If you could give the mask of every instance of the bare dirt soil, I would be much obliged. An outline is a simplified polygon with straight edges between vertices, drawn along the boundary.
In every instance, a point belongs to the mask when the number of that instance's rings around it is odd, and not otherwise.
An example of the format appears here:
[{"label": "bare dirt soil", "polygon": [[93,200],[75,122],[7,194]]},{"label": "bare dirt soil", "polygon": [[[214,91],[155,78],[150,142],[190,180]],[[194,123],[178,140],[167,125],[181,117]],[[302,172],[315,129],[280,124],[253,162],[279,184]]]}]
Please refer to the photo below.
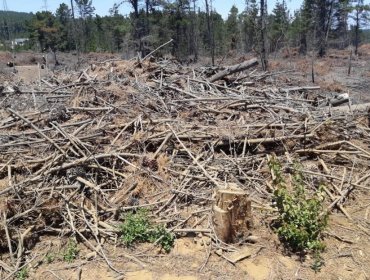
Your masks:
[{"label": "bare dirt soil", "polygon": [[[254,205],[253,210],[255,224],[251,233],[259,238],[256,243],[242,243],[223,250],[218,254],[211,236],[196,232],[178,233],[173,250],[166,254],[155,245],[143,244],[130,248],[101,237],[100,243],[104,245],[105,258],[99,255],[82,243],[78,244],[78,258],[70,264],[63,260],[62,254],[68,239],[63,235],[64,227],[60,228],[60,236],[54,232],[50,235],[38,237],[33,246],[25,252],[25,262],[29,263],[28,279],[72,279],[185,280],[208,279],[326,279],[360,280],[370,279],[370,191],[369,180],[365,180],[362,185],[342,201],[348,216],[338,209],[334,208],[329,218],[329,225],[325,233],[326,249],[322,255],[324,264],[318,273],[311,268],[312,258],[294,254],[284,248],[271,226],[277,214],[268,206],[269,194],[264,190],[257,194],[258,198],[265,203]],[[72,74],[59,74],[77,69],[84,69],[95,62],[118,59],[119,55],[103,54],[85,54],[77,66],[75,54],[57,54],[60,64],[54,72],[42,73],[42,77],[46,79],[67,96],[74,95],[67,101],[53,97],[53,102],[67,104],[76,111],[73,121],[82,121],[87,118],[98,119],[91,126],[101,130],[106,129],[98,122],[107,121],[106,127],[116,125],[115,135],[101,133],[101,142],[90,144],[89,149],[105,147],[106,137],[114,138],[127,122],[132,120],[131,112],[141,110],[143,106],[153,110],[148,112],[148,123],[152,122],[160,102],[154,105],[150,92],[143,99],[134,94],[145,92],[145,87],[139,90],[125,80],[146,79],[146,85],[153,88],[159,86],[149,78],[153,65],[146,64],[134,72],[132,63],[108,62],[96,70],[89,70],[88,75],[99,81],[109,81],[104,87],[105,95],[99,95],[87,86],[82,90],[76,87],[64,93],[62,87],[74,83],[87,83],[80,70]],[[264,91],[266,98],[274,94],[275,84],[283,84],[288,86],[319,85],[324,93],[330,94],[348,92],[354,103],[370,102],[370,52],[366,46],[361,49],[361,55],[352,61],[352,74],[348,75],[348,51],[332,52],[328,57],[314,61],[316,84],[311,84],[311,68],[312,62],[310,58],[295,57],[271,59],[271,78],[263,85],[259,84],[259,76],[247,75],[255,84],[241,84],[239,90],[249,89]],[[324,156],[332,176],[343,178],[342,182],[328,180],[328,185],[338,190],[339,197],[344,191],[348,181],[370,172],[368,162],[370,145],[368,120],[366,115],[357,115],[353,117],[358,125],[353,128],[353,124],[348,122],[352,133],[359,133],[350,137],[365,156],[361,159],[335,153]],[[209,116],[217,108],[193,105],[192,111],[184,109],[175,116],[188,120],[194,130],[206,122],[212,125],[214,121],[226,122],[234,119],[246,123],[260,113],[226,113],[229,119]],[[10,71],[5,64],[11,59],[10,53],[0,53],[0,85],[25,87],[38,83],[33,66],[17,73]],[[192,225],[199,223],[204,228],[209,228],[212,223],[211,214],[193,216],[187,221],[188,214],[198,211],[191,202],[197,198],[183,195],[182,199],[174,200],[173,212],[167,215]],[[139,204],[146,204],[154,197],[167,192],[166,201],[172,194],[172,188],[149,180],[138,184],[143,190],[138,190]],[[77,111],[91,102],[107,107],[119,104],[123,106],[118,119],[111,118],[108,114],[102,113]],[[46,94],[39,94],[37,103],[30,95],[18,111],[25,111],[31,107],[39,112],[46,107],[53,108]],[[338,141],[338,134],[346,140],[342,127],[333,125],[333,129],[323,126],[321,140],[326,143]],[[15,118],[7,122],[11,116],[2,110],[2,128],[10,135],[23,130],[21,122],[16,123],[16,127],[6,127],[19,119]],[[18,65],[35,65],[42,60],[42,55],[33,53],[17,54]],[[188,91],[188,80],[176,77],[176,69],[169,69],[167,82]],[[316,158],[308,155],[303,163],[303,168],[316,173],[323,169]],[[137,132],[133,137],[123,134],[126,138],[118,140],[118,146],[124,147],[128,139],[138,147],[147,134]],[[234,251],[248,250],[249,256],[235,264],[228,261],[228,254]],[[266,185],[270,178],[269,170],[262,167],[256,184]],[[9,150],[3,150],[2,163],[11,159],[8,155],[23,154],[25,147],[16,152],[17,146]],[[2,107],[11,108],[15,100],[21,100],[15,89],[16,95],[0,101]],[[182,168],[190,162],[180,160],[185,155],[181,155],[174,166],[180,169],[176,172],[183,172]],[[237,133],[227,122],[222,130],[225,135]],[[7,176],[0,180],[0,192],[9,187]],[[197,195],[212,199],[213,191],[203,191]],[[0,197],[0,207],[9,207],[8,198]],[[274,150],[274,146],[256,146],[262,154],[269,149]],[[175,96],[170,102],[165,101],[169,111],[179,97]],[[41,127],[45,114],[32,120]],[[165,172],[156,171],[156,175],[165,180],[169,175]],[[14,143],[14,138],[1,139],[0,144]],[[92,237],[88,243],[97,249],[100,245]],[[3,253],[0,262],[9,262],[10,256]],[[7,277],[6,269],[0,269],[0,279]],[[232,64],[238,62],[239,58],[228,58],[227,63]],[[284,143],[287,152],[281,157],[289,157],[289,143]],[[261,156],[261,166],[266,165],[265,156]],[[220,104],[220,112],[225,107],[233,104]],[[159,133],[154,125],[152,137]],[[232,166],[233,174],[238,173],[237,166]],[[194,119],[201,120],[197,125],[191,123]],[[217,131],[205,131],[204,137],[212,133]],[[177,144],[172,149],[184,150]],[[210,172],[215,172],[210,164],[207,168]],[[139,160],[132,160],[133,164],[140,165]],[[327,197],[326,206],[333,202]],[[198,86],[199,93],[206,87]],[[98,97],[106,100],[101,105]],[[124,276],[114,271],[125,271]],[[120,203],[130,206],[124,199]],[[167,214],[163,214],[160,219],[165,220]],[[189,144],[194,150],[197,144]],[[197,172],[194,177],[204,176]],[[225,155],[228,163],[233,161]],[[0,235],[5,237],[5,232],[0,231]],[[35,141],[31,136],[27,141]],[[24,178],[17,178],[21,183]],[[205,152],[199,148],[200,154]]]}]

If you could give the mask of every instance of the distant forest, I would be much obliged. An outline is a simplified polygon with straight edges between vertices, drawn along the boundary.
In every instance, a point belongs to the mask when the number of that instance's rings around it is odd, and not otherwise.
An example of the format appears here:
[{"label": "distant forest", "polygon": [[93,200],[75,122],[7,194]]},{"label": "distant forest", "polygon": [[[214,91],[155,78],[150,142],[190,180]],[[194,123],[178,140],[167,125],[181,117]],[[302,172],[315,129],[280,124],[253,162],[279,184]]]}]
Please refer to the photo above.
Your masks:
[{"label": "distant forest", "polygon": [[245,9],[239,10],[234,6],[230,9],[227,19],[223,19],[221,15],[213,9],[212,0],[128,0],[132,8],[131,13],[127,16],[120,14],[120,3],[116,4],[111,8],[108,16],[95,15],[95,9],[91,0],[71,0],[69,5],[62,3],[55,12],[42,11],[32,14],[0,11],[0,40],[5,42],[15,38],[27,37],[31,40],[27,48],[40,51],[50,49],[54,51],[105,52],[120,52],[127,56],[139,53],[144,55],[173,38],[172,43],[165,47],[165,51],[180,59],[197,60],[199,56],[222,56],[231,52],[242,54],[253,51],[264,56],[279,51],[305,53],[312,50],[322,57],[329,47],[343,49],[351,45],[355,46],[355,52],[360,42],[370,42],[370,31],[366,29],[369,23],[369,5],[364,4],[364,0],[304,0],[301,8],[291,14],[285,0],[277,0],[271,13],[267,13],[267,0],[246,0]]},{"label": "distant forest", "polygon": [[35,15],[31,13],[26,13],[9,11],[5,12],[6,11],[0,11],[0,41],[10,40],[12,38],[25,38],[29,37],[29,32],[27,24],[33,17]]}]

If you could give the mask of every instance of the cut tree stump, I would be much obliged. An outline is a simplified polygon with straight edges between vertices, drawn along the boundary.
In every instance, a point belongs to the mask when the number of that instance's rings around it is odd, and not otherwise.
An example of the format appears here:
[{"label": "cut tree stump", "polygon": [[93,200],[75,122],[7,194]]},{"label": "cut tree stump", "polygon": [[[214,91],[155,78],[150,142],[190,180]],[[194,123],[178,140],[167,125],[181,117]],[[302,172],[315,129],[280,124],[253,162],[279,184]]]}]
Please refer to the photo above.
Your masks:
[{"label": "cut tree stump", "polygon": [[221,189],[217,191],[216,201],[213,207],[213,220],[216,236],[222,241],[226,243],[234,243],[247,238],[253,225],[251,201],[247,193],[241,189],[230,183],[228,189]]}]

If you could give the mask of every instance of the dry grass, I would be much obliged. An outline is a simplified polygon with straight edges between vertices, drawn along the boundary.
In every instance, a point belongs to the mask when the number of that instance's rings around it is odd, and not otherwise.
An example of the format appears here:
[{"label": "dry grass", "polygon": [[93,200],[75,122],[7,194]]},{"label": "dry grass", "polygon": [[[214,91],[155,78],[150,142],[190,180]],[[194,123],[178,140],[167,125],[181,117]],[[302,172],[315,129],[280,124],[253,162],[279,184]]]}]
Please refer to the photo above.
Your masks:
[{"label": "dry grass", "polygon": [[358,51],[358,55],[361,56],[370,56],[370,43],[366,44],[364,44],[359,47]]},{"label": "dry grass", "polygon": [[169,175],[167,171],[165,170],[167,169],[170,163],[170,158],[165,154],[160,154],[157,159],[158,167],[158,171],[161,177],[165,179],[166,181],[169,177]]},{"label": "dry grass", "polygon": [[338,59],[348,59],[350,55],[351,51],[351,49],[349,48],[341,50],[335,49],[329,49],[327,53],[327,56],[331,58]]},{"label": "dry grass", "polygon": [[0,179],[0,190],[2,190],[8,187],[9,185],[9,181],[7,177],[6,178]]},{"label": "dry grass", "polygon": [[0,64],[5,64],[12,59],[12,56],[10,52],[0,52]]},{"label": "dry grass", "polygon": [[146,177],[141,176],[137,178],[137,187],[132,191],[131,195],[132,197],[141,198],[145,198],[147,195],[152,193],[155,188],[155,186],[150,178],[146,178]]},{"label": "dry grass", "polygon": [[316,74],[316,75],[323,76],[329,74],[332,70],[333,64],[334,63],[326,59],[321,59],[323,60],[316,61],[314,64],[314,70]]},{"label": "dry grass", "polygon": [[345,91],[347,91],[346,90],[345,86],[344,86],[339,82],[335,80],[331,81],[327,81],[323,80],[324,81],[319,81],[318,83],[322,90],[332,92],[341,93]]},{"label": "dry grass", "polygon": [[280,52],[283,58],[285,58],[298,57],[299,55],[299,47],[290,48],[286,47],[287,48],[283,48]]},{"label": "dry grass", "polygon": [[311,70],[311,62],[306,58],[302,58],[304,59],[298,59],[295,63],[295,67],[297,71],[297,72],[306,73]]},{"label": "dry grass", "polygon": [[269,69],[272,71],[277,71],[282,69],[283,67],[283,61],[277,60],[271,60],[269,63]]}]

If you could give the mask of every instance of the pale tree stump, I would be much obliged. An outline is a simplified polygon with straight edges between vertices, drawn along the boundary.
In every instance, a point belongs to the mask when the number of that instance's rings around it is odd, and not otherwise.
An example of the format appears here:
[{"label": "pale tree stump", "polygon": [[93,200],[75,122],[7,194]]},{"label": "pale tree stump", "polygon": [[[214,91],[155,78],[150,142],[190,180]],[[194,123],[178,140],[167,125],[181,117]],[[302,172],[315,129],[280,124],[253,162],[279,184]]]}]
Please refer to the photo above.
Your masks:
[{"label": "pale tree stump", "polygon": [[235,243],[248,237],[253,224],[251,201],[247,193],[234,185],[229,184],[229,188],[217,190],[216,201],[213,207],[213,223],[217,237],[222,241],[226,243]]}]

